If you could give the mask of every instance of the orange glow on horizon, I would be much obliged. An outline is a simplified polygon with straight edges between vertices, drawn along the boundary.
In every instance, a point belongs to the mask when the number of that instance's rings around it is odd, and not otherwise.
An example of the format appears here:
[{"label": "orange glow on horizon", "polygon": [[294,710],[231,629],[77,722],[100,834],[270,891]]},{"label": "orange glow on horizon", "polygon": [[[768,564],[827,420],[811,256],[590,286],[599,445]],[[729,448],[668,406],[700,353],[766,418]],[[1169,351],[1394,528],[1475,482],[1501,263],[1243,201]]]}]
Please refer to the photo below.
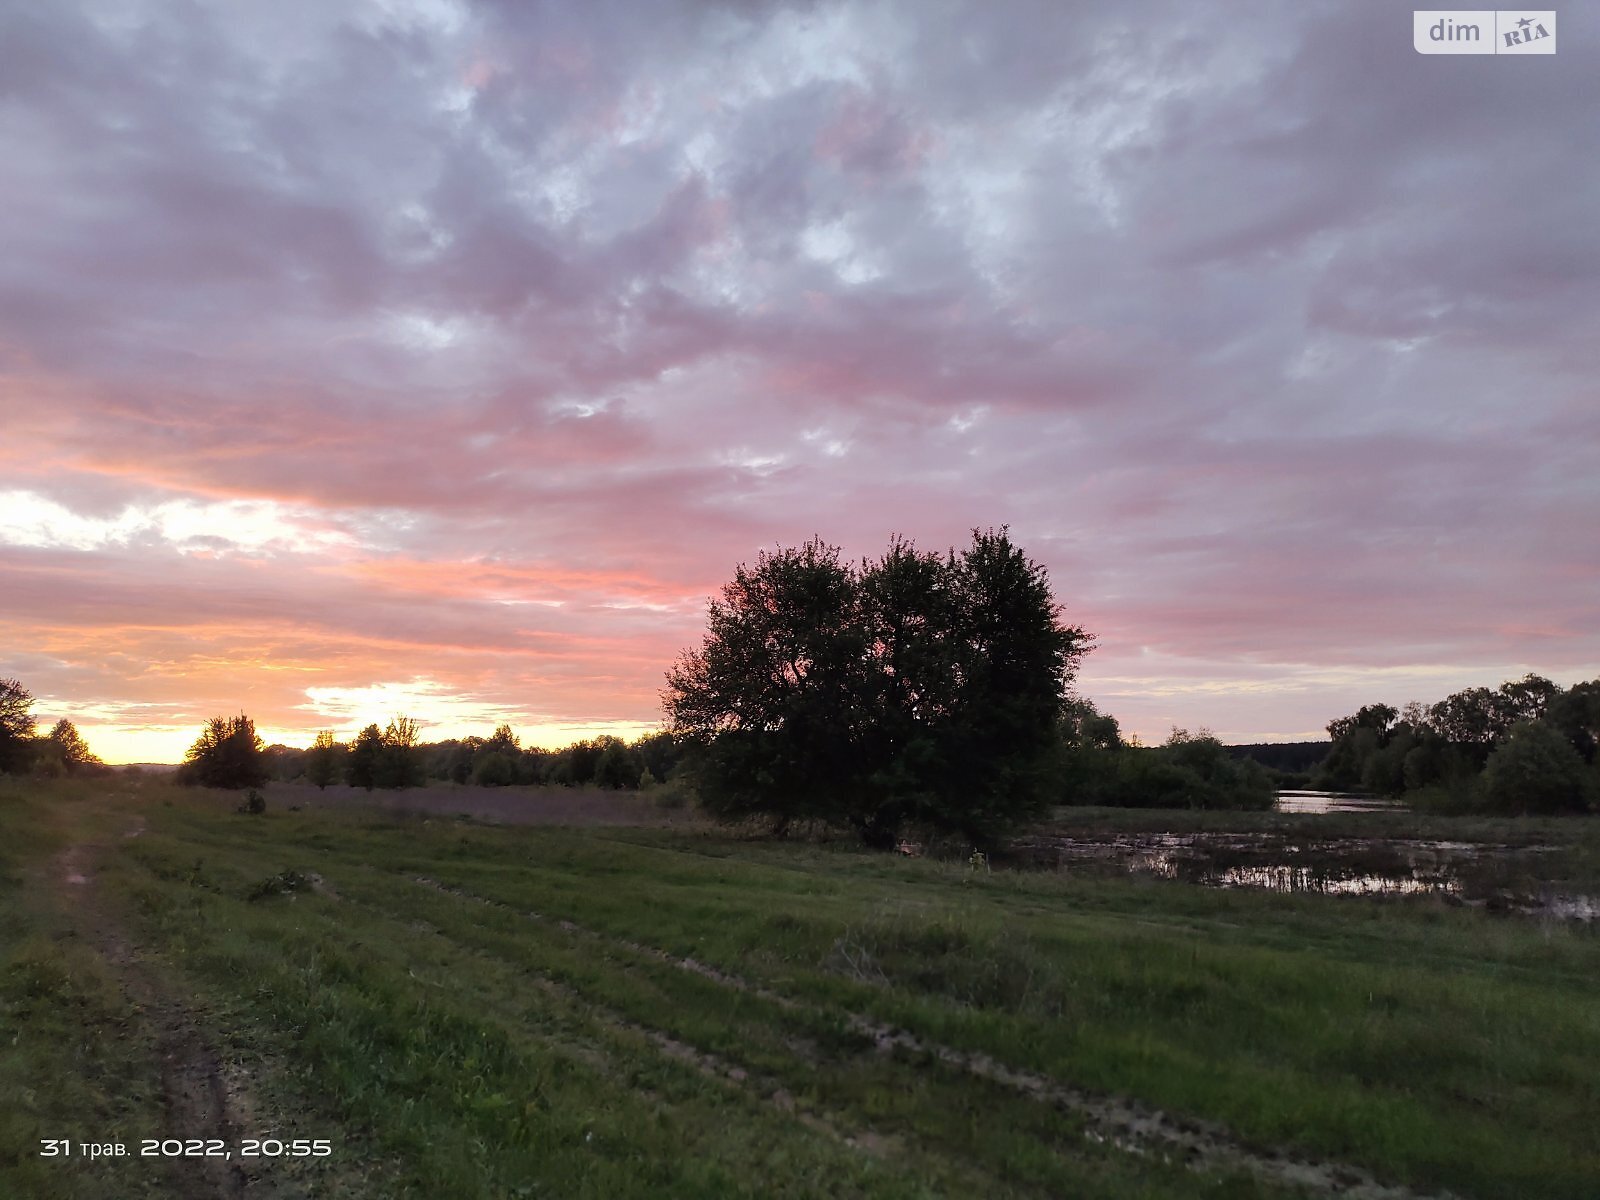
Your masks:
[{"label": "orange glow on horizon", "polygon": [[[74,721],[92,751],[108,765],[148,764],[173,765],[183,762],[186,752],[199,736],[203,723],[177,726],[125,726]],[[524,747],[558,749],[579,740],[610,734],[630,741],[660,727],[655,723],[622,721],[587,724],[510,723]],[[471,736],[488,737],[493,731],[493,725],[430,724],[425,713],[410,714],[422,725],[422,741],[432,743]],[[308,748],[318,731],[331,726],[324,724],[292,728],[259,726],[256,730],[267,745],[281,744],[297,748]],[[389,716],[371,722],[333,727],[339,740],[347,743],[368,723],[385,726]]]}]

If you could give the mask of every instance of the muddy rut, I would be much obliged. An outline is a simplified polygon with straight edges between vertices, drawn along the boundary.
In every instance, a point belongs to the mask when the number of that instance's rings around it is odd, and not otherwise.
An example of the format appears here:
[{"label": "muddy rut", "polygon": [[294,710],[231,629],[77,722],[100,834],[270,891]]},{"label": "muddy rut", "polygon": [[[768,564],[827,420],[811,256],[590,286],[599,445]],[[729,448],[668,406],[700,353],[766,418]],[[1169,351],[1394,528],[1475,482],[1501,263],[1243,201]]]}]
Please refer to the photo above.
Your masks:
[{"label": "muddy rut", "polygon": [[[101,843],[79,843],[68,848],[57,860],[57,885],[80,933],[114,969],[132,1013],[136,1013],[154,1034],[163,1104],[162,1134],[164,1138],[220,1140],[236,1154],[247,1104],[238,1086],[230,1085],[222,1061],[186,1003],[169,989],[143,958],[122,929],[117,914],[95,884],[95,863],[107,848]],[[252,1179],[241,1164],[215,1157],[164,1157],[168,1194],[180,1200],[207,1200],[244,1194]],[[123,838],[135,838],[144,831],[142,817],[123,832]]]}]

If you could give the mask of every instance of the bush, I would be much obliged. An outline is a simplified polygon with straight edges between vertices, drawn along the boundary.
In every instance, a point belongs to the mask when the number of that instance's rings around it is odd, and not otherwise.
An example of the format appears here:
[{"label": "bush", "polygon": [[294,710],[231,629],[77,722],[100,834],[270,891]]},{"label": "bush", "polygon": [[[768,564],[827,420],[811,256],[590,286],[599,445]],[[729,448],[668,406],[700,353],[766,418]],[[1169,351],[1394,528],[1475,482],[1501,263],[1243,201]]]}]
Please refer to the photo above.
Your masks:
[{"label": "bush", "polygon": [[1506,739],[1490,755],[1482,777],[1483,798],[1489,809],[1509,813],[1587,812],[1594,804],[1595,778],[1571,743],[1553,728],[1541,722],[1523,722],[1513,726]]},{"label": "bush", "polygon": [[1415,811],[1448,816],[1469,815],[1484,812],[1485,804],[1480,779],[1475,775],[1461,774],[1444,781],[1405,792],[1405,804]]},{"label": "bush", "polygon": [[31,773],[34,777],[42,779],[58,779],[64,777],[67,773],[67,768],[59,756],[45,752],[36,755]]},{"label": "bush", "polygon": [[498,751],[491,751],[478,756],[472,768],[470,779],[473,785],[491,787],[511,786],[518,781],[518,763],[506,753]]},{"label": "bush", "polygon": [[1162,747],[1123,746],[1077,753],[1072,758],[1066,803],[1145,808],[1268,810],[1276,802],[1276,788],[1267,770],[1253,761],[1230,756],[1219,740],[1204,731],[1197,735],[1176,729]]},{"label": "bush", "polygon": [[674,776],[650,789],[650,797],[656,807],[663,810],[674,811],[688,807],[697,800],[692,786],[684,776],[674,772]]}]

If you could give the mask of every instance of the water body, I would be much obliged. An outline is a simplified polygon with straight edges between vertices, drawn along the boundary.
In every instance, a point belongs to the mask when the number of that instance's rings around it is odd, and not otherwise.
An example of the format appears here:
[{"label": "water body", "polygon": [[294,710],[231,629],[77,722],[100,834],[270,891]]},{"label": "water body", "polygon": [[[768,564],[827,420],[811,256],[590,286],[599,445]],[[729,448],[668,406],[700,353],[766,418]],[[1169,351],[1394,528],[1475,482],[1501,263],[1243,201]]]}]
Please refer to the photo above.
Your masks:
[{"label": "water body", "polygon": [[1387,811],[1400,811],[1405,807],[1397,801],[1383,797],[1360,793],[1305,790],[1281,790],[1275,807],[1278,811],[1296,813],[1321,813]]},{"label": "water body", "polygon": [[1037,835],[1017,843],[1013,851],[1027,864],[1046,869],[1164,879],[1200,886],[1335,896],[1435,896],[1449,904],[1495,912],[1587,921],[1600,919],[1600,897],[1570,892],[1552,880],[1548,867],[1554,848],[1413,839],[1318,838],[1264,833]]}]

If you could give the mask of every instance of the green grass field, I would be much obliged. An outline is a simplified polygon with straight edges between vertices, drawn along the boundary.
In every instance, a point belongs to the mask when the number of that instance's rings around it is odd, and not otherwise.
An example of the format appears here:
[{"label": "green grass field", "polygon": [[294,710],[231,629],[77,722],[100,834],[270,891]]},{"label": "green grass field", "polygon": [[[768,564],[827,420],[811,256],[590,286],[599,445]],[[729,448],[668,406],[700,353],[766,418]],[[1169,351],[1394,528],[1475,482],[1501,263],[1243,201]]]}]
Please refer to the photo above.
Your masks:
[{"label": "green grass field", "polygon": [[[0,1196],[569,1197],[684,1196],[1244,1197],[1334,1194],[1589,1198],[1600,1193],[1600,932],[1496,917],[1424,901],[1297,897],[1018,872],[661,828],[486,827],[453,819],[319,811],[236,815],[237,798],[116,779],[101,784],[0,785]],[[41,1158],[40,1139],[105,1142],[205,1138],[330,1139],[330,1155],[237,1160]],[[206,1076],[222,1113],[174,1099],[174,1056]]]}]

